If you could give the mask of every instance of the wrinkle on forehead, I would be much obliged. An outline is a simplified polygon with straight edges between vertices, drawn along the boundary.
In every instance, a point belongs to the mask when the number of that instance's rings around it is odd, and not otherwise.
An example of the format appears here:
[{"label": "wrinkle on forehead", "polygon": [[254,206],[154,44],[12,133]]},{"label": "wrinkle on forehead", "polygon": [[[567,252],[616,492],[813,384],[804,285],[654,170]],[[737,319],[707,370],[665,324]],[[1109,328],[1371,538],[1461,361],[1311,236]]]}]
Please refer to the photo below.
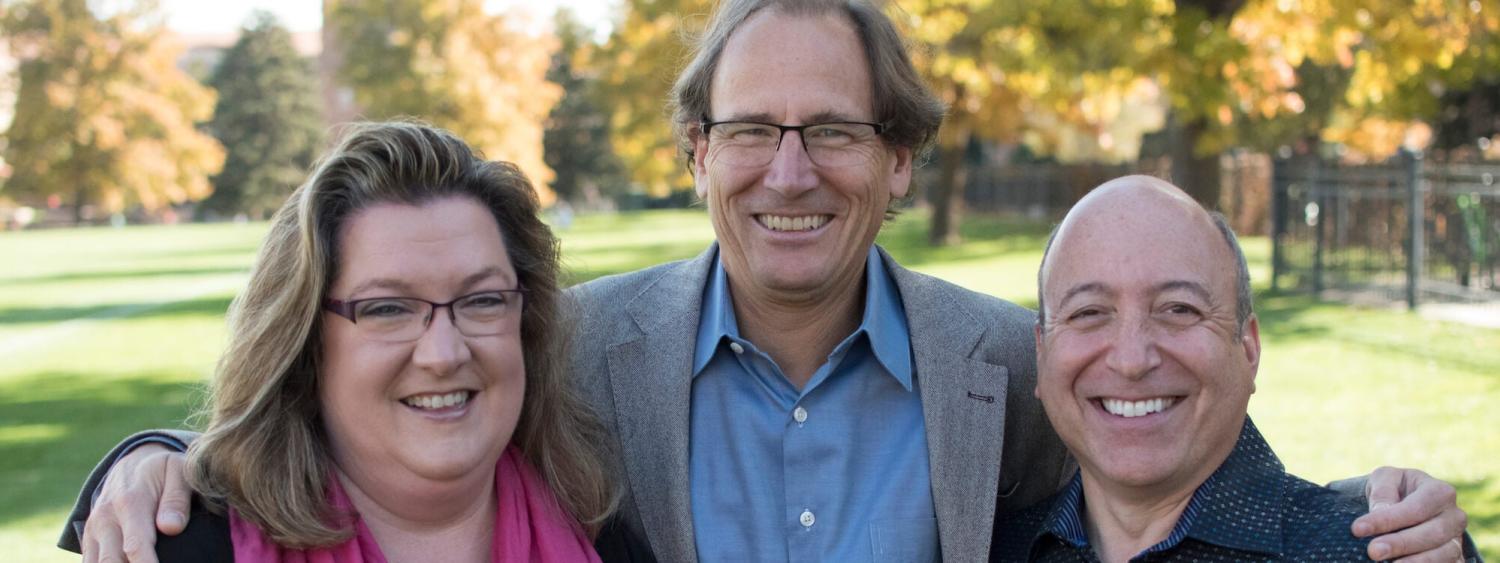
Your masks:
[{"label": "wrinkle on forehead", "polygon": [[1128,251],[1153,252],[1177,250],[1187,252],[1200,250],[1193,245],[1206,244],[1213,260],[1224,260],[1228,272],[1233,270],[1233,257],[1221,243],[1221,237],[1210,216],[1200,205],[1181,189],[1159,178],[1141,175],[1132,175],[1109,181],[1092,190],[1071,209],[1060,225],[1041,269],[1042,292],[1048,296],[1046,305],[1062,304],[1051,297],[1056,289],[1052,287],[1051,274],[1058,257],[1079,245],[1107,243],[1118,237],[1127,237],[1135,243]]},{"label": "wrinkle on forehead", "polygon": [[[852,23],[839,13],[797,14],[771,9],[759,12],[749,18],[731,36],[719,57],[710,88],[710,118],[716,120],[755,118],[751,120],[788,124],[813,123],[824,117],[837,116],[854,121],[871,121],[873,110],[873,86],[862,43]],[[850,88],[855,83],[864,84],[863,88]]]}]

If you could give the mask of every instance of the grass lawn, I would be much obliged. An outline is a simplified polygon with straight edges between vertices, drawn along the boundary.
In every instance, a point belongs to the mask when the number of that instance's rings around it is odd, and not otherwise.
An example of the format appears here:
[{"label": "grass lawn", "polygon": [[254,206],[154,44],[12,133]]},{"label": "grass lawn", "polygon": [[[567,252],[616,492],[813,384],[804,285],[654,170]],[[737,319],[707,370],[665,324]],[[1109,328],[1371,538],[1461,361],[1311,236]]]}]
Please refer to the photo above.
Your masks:
[{"label": "grass lawn", "polygon": [[[224,342],[223,311],[244,279],[265,224],[68,230],[0,234],[0,412],[0,541],[6,561],[74,561],[53,546],[62,520],[84,475],[108,447],[132,430],[182,425]],[[1359,309],[1318,303],[1301,296],[1258,296],[1265,352],[1251,413],[1292,472],[1316,481],[1352,476],[1384,464],[1419,467],[1457,485],[1474,534],[1488,559],[1500,559],[1500,410],[1486,407],[1500,398],[1500,332],[1445,324],[1397,311]],[[904,265],[1034,307],[1035,273],[1047,225],[985,218],[970,220],[963,246],[935,250],[924,247],[923,218],[913,214],[889,225],[880,239]],[[698,254],[713,237],[701,210],[582,217],[563,235],[565,263],[574,282]],[[1262,238],[1246,242],[1255,280],[1268,280],[1269,244]]]}]

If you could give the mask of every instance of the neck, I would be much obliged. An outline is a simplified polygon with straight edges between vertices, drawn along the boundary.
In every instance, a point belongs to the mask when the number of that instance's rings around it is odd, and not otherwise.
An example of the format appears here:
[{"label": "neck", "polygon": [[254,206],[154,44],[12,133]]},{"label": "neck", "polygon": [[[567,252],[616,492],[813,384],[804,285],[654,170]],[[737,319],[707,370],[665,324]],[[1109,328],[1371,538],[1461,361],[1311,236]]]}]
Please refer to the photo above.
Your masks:
[{"label": "neck", "polygon": [[836,346],[858,326],[862,317],[865,285],[862,268],[854,282],[844,285],[850,290],[835,292],[829,295],[791,295],[737,288],[731,279],[730,292],[740,333],[773,359],[793,385],[800,389],[806,384]]},{"label": "neck", "polygon": [[493,465],[489,471],[449,482],[435,483],[421,478],[395,479],[360,471],[338,470],[340,481],[360,518],[368,528],[388,561],[442,560],[447,561],[488,561],[495,522],[496,500]]},{"label": "neck", "polygon": [[1086,519],[1085,526],[1093,549],[1104,563],[1128,562],[1132,557],[1166,539],[1170,534],[1197,489],[1197,485],[1166,494],[1135,495],[1115,490],[1091,478],[1085,471],[1083,479]]}]

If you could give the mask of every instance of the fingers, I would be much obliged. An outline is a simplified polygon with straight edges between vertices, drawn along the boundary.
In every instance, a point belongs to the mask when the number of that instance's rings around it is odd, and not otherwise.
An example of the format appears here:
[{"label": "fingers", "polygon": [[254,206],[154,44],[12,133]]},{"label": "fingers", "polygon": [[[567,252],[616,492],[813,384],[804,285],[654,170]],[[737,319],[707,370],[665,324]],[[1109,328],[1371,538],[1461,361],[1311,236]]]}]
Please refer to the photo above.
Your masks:
[{"label": "fingers", "polygon": [[1462,547],[1462,541],[1455,539],[1445,544],[1441,548],[1420,554],[1397,559],[1395,563],[1452,563],[1456,561],[1460,563],[1464,562]]},{"label": "fingers", "polygon": [[152,511],[141,511],[139,507],[148,507],[155,503],[150,491],[144,491],[137,487],[130,487],[107,498],[102,495],[87,524],[85,534],[94,527],[97,519],[99,526],[99,556],[101,561],[155,562],[154,546],[156,534]]},{"label": "fingers", "polygon": [[169,466],[174,458],[182,458],[181,454],[171,453],[159,446],[149,445],[140,447],[118,460],[105,478],[84,529],[83,545],[86,552],[85,561],[155,563],[156,515]]},{"label": "fingers", "polygon": [[[1405,493],[1404,488],[1403,470],[1387,466],[1377,468],[1369,477],[1366,486],[1366,494],[1370,511],[1374,512],[1387,505],[1395,504],[1401,500]],[[1378,530],[1377,533],[1384,532],[1390,530]]]},{"label": "fingers", "polygon": [[156,513],[156,529],[167,535],[177,535],[185,529],[190,508],[191,492],[183,474],[184,458],[180,455],[171,455],[166,460],[164,470],[165,483],[161,500]]},{"label": "fingers", "polygon": [[123,551],[121,547],[121,536],[118,525],[107,517],[94,517],[85,522],[85,538],[83,542],[83,561],[90,563],[119,562],[123,561]]},{"label": "fingers", "polygon": [[[1400,502],[1365,516],[1378,522],[1393,523],[1398,531],[1373,538],[1368,554],[1375,559],[1397,559],[1416,562],[1435,561],[1451,562],[1462,557],[1462,534],[1467,524],[1467,515],[1455,504],[1455,494],[1452,487],[1428,476],[1426,481],[1421,482]],[[1400,524],[1412,520],[1417,520],[1416,524],[1407,527]],[[1437,512],[1429,516],[1421,516],[1431,513],[1434,508]]]},{"label": "fingers", "polygon": [[[1446,524],[1452,525],[1465,519],[1456,502],[1456,490],[1450,485],[1418,470],[1381,467],[1371,474],[1367,488],[1371,512],[1354,521],[1353,532],[1357,537],[1366,537],[1390,533],[1412,527],[1437,518],[1450,510],[1457,511],[1456,515],[1447,515]],[[1456,538],[1463,528],[1459,527],[1451,536]],[[1423,550],[1437,547],[1437,542]]]}]

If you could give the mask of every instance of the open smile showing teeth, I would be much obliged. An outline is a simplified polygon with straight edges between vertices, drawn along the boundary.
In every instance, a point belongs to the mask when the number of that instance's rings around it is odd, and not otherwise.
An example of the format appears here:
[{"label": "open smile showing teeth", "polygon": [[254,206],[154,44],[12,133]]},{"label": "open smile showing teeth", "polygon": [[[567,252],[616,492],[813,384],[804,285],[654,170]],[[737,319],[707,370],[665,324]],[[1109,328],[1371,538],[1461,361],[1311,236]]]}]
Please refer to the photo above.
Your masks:
[{"label": "open smile showing teeth", "polygon": [[417,409],[426,410],[435,410],[465,406],[473,392],[467,391],[458,391],[444,394],[425,394],[412,396],[401,399],[404,404]]},{"label": "open smile showing teeth", "polygon": [[1106,411],[1114,415],[1127,418],[1132,418],[1160,412],[1172,406],[1178,399],[1171,397],[1161,397],[1147,400],[1131,401],[1116,399],[1100,399],[1101,404]]},{"label": "open smile showing teeth", "polygon": [[773,231],[784,232],[811,231],[819,228],[828,222],[831,216],[824,215],[783,216],[779,215],[761,214],[755,216],[760,224]]}]

